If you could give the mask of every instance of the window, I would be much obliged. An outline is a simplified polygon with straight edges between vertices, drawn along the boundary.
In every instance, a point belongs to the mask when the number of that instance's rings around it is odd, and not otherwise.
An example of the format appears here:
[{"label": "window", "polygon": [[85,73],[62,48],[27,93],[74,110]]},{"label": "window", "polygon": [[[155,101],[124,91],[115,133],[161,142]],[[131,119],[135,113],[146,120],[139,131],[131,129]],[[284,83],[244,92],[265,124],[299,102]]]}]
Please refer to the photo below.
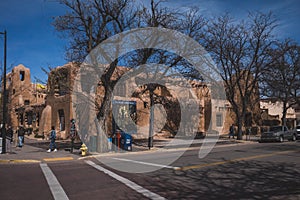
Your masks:
[{"label": "window", "polygon": [[148,106],[148,102],[143,102],[145,110]]},{"label": "window", "polygon": [[217,127],[221,127],[223,123],[222,114],[217,114],[216,117],[216,125]]},{"label": "window", "polygon": [[8,85],[10,85],[12,81],[10,76],[8,79]]},{"label": "window", "polygon": [[64,131],[65,129],[65,118],[64,111],[65,110],[61,109],[59,110],[58,111],[59,123],[60,131]]},{"label": "window", "polygon": [[29,100],[25,100],[24,103],[24,105],[29,105],[30,103],[30,101]]},{"label": "window", "polygon": [[25,71],[20,71],[20,81],[24,81],[25,77]]}]

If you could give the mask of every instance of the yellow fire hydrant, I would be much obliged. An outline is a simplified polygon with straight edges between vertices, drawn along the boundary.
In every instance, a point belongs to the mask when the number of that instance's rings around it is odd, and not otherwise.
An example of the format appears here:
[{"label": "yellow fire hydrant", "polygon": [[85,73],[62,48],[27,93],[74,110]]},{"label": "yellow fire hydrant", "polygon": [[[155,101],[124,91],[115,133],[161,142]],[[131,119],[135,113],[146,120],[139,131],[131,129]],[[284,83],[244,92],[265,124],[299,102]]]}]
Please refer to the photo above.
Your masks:
[{"label": "yellow fire hydrant", "polygon": [[86,156],[87,151],[88,149],[86,145],[84,144],[82,144],[80,150],[81,150],[81,154],[82,156]]}]

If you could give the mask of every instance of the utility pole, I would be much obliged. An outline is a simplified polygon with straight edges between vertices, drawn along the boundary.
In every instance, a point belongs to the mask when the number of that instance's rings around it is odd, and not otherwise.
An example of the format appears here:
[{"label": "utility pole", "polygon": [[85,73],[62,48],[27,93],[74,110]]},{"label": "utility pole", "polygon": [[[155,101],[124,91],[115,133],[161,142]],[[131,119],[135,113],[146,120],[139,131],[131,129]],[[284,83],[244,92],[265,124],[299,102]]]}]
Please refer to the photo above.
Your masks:
[{"label": "utility pole", "polygon": [[4,36],[4,61],[3,78],[3,94],[2,98],[3,108],[3,114],[2,131],[2,154],[5,154],[6,152],[6,117],[7,112],[6,105],[6,96],[7,98],[6,91],[6,66],[7,48],[7,34],[6,29],[4,32],[0,32],[0,34],[3,34]]}]

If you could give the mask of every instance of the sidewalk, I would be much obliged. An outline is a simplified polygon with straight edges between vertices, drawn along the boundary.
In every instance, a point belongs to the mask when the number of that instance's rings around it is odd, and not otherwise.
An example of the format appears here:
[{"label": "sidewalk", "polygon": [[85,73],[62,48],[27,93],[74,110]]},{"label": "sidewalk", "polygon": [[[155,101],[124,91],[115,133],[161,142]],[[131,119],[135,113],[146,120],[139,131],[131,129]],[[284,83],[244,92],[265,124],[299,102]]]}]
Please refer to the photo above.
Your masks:
[{"label": "sidewalk", "polygon": [[[25,143],[22,148],[18,147],[12,145],[11,151],[8,150],[6,154],[0,154],[0,163],[33,163],[44,162],[59,161],[76,160],[82,157],[80,149],[80,143],[75,143],[75,147],[72,154],[70,151],[70,147],[71,145],[69,140],[60,140],[56,141],[58,151],[49,153],[46,151],[49,147],[49,141],[45,140],[37,139],[31,137],[25,136]],[[192,147],[200,147],[203,143],[205,139],[195,139],[191,142],[190,140],[182,139],[173,139],[171,138],[167,139],[155,139],[153,143],[155,145],[150,149],[153,151],[167,149],[176,149]],[[242,142],[245,143],[257,142],[258,137],[252,137],[250,141],[242,140],[228,139],[228,137],[220,137],[215,145],[237,144]],[[132,146],[132,152],[149,151],[148,144],[148,140],[134,140]],[[117,153],[121,153],[125,151],[111,151],[110,154]],[[216,142],[212,139],[208,139],[204,142]],[[93,153],[89,155],[99,155],[99,153]]]},{"label": "sidewalk", "polygon": [[30,137],[26,136],[25,135],[25,140],[23,148],[17,147],[13,144],[11,145],[11,149],[7,150],[6,154],[0,154],[0,163],[32,163],[46,161],[72,160],[74,160],[80,157],[81,157],[79,150],[78,149],[76,153],[69,153],[71,152],[65,150],[66,146],[65,141],[58,141],[56,142],[58,150],[59,151],[55,152],[48,153],[47,150],[49,147],[49,141],[38,139],[34,139]]}]

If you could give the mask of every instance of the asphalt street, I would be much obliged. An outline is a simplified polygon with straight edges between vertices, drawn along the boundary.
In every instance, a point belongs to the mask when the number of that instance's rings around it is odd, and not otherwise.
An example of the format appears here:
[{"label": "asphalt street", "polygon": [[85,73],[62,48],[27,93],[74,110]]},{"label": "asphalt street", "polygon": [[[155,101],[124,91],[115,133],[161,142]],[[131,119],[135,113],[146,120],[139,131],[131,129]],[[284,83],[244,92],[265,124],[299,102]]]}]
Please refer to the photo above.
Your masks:
[{"label": "asphalt street", "polygon": [[37,163],[6,163],[0,164],[0,191],[1,199],[134,199],[300,199],[300,141],[295,142],[273,143],[260,143],[252,142],[215,146],[209,154],[203,158],[199,158],[199,147],[171,149],[147,152],[134,152],[126,154],[107,154],[62,161],[56,160]]}]

